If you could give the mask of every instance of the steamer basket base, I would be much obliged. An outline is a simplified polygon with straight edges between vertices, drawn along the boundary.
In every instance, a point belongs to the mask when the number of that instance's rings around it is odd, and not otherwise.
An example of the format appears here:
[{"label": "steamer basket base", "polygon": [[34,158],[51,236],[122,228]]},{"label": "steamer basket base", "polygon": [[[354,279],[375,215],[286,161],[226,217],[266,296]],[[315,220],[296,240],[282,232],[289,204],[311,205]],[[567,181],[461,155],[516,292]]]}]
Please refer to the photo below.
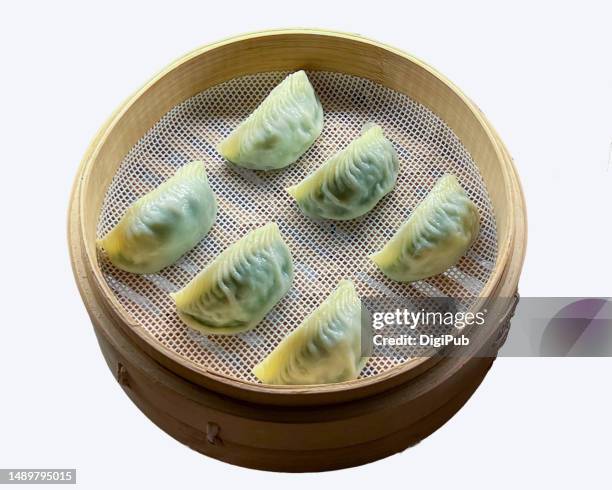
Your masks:
[{"label": "steamer basket base", "polygon": [[[185,394],[194,390],[205,398],[216,395],[179,377],[161,366],[143,352],[139,352],[124,339],[125,343],[120,346],[112,345],[101,331],[95,328],[101,350],[111,371],[132,402],[156,425],[178,441],[207,456],[229,463],[250,468],[270,471],[293,472],[327,471],[362,465],[400,452],[427,437],[448,421],[466,402],[478,387],[492,365],[493,358],[471,359],[451,380],[452,387],[442,389],[421,406],[422,412],[414,422],[408,421],[398,430],[388,433],[387,419],[401,420],[407,412],[416,410],[409,401],[401,403],[402,391],[411,391],[412,387],[401,386],[393,390],[375,396],[373,402],[381,407],[380,414],[370,414],[374,424],[369,427],[371,433],[370,439],[357,445],[288,451],[285,447],[261,447],[245,445],[226,438],[224,425],[215,422],[224,416],[217,409],[201,404],[195,405],[195,413],[185,414],[187,418],[195,417],[203,421],[203,428],[193,426],[176,413],[171,414],[163,409],[169,400],[163,401],[164,394],[160,389],[160,381]],[[336,428],[333,422],[324,420],[328,406],[309,407],[311,430],[320,432],[327,440],[334,432],[343,430],[341,420]],[[258,424],[258,416],[268,408],[234,400],[253,414],[251,424]],[[292,420],[283,420],[282,415],[275,423],[284,425],[287,441],[300,436],[292,433]],[[362,406],[364,401],[360,400],[344,404],[347,413]],[[157,379],[152,379],[151,373],[156,373]],[[124,335],[119,331],[115,331],[118,336]],[[353,429],[359,431],[359,424]],[[265,439],[265,432],[260,435]]]},{"label": "steamer basket base", "polygon": [[[328,403],[311,406],[276,406],[252,402],[223,395],[193,383],[164,367],[136,345],[119,325],[115,324],[101,303],[85,269],[82,249],[77,240],[71,240],[71,257],[80,292],[85,301],[105,361],[122,388],[139,409],[160,428],[178,441],[203,454],[235,465],[262,470],[292,472],[325,471],[361,465],[395,454],[417,443],[446,423],[465,403],[477,388],[492,365],[495,357],[481,357],[466,359],[455,357],[443,358],[426,371],[400,385],[368,397],[340,403]],[[514,303],[502,318],[493,352],[500,347],[510,326]],[[69,221],[69,235],[74,236],[78,214],[73,208]]]}]

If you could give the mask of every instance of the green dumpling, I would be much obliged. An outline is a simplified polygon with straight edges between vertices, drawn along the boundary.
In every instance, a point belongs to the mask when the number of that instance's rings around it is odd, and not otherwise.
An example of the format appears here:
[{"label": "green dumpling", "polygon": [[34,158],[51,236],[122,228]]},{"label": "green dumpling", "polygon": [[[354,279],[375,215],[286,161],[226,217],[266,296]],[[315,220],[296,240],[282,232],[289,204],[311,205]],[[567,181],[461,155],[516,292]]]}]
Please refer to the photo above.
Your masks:
[{"label": "green dumpling", "polygon": [[336,290],[297,328],[292,332],[260,363],[253,370],[253,374],[264,383],[280,385],[303,385],[333,383],[356,379],[368,359],[361,356],[361,302],[353,284],[349,279],[340,282]]},{"label": "green dumpling", "polygon": [[232,334],[249,330],[255,327],[275,305],[290,289],[293,278],[292,256],[275,223],[270,223],[251,232],[225,250],[181,290],[171,295],[175,302],[179,316],[189,327],[207,334]]},{"label": "green dumpling", "polygon": [[348,147],[332,157],[312,174],[297,185],[286,190],[295,199],[300,209],[305,215],[316,218],[323,218],[339,220],[349,220],[360,216],[370,211],[379,201],[384,196],[392,190],[395,185],[399,167],[397,154],[391,143],[384,135],[381,126],[373,125],[365,127],[361,136],[350,143]]},{"label": "green dumpling", "polygon": [[232,131],[230,135],[218,145],[218,151],[225,158],[231,162],[242,167],[258,170],[280,169],[296,161],[313,143],[323,129],[323,111],[319,100],[305,72],[302,70],[290,75],[276,87],[272,91],[260,105],[248,118]]},{"label": "green dumpling", "polygon": [[100,249],[104,249],[111,262],[117,267],[128,272],[141,273],[154,273],[174,263],[184,254],[195,246],[209,231],[215,221],[217,210],[217,202],[209,184],[203,162],[195,161],[182,167],[172,177],[152,191],[135,201],[127,210],[117,225],[96,243]]},{"label": "green dumpling", "polygon": [[416,281],[442,273],[457,263],[476,239],[479,233],[479,213],[475,204],[469,199],[454,175],[446,175],[439,179],[430,193],[416,208],[409,218],[398,230],[382,250],[370,257],[386,276],[394,280],[402,282]]}]

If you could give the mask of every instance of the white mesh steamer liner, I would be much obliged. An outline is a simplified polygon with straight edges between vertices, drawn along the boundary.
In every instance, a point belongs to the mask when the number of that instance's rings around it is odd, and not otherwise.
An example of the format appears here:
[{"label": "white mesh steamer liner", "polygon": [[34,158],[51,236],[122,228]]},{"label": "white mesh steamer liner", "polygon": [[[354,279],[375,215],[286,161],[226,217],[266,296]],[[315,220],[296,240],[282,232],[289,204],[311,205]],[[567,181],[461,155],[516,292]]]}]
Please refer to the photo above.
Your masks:
[{"label": "white mesh steamer liner", "polygon": [[[309,77],[322,102],[325,118],[323,133],[305,155],[287,168],[272,172],[256,172],[228,165],[215,150],[217,144],[250,113],[288,73],[272,72],[240,77],[205,90],[173,108],[133,147],[120,166],[106,194],[98,225],[98,237],[102,236],[115,225],[132,202],[174,174],[178,167],[193,160],[203,160],[219,205],[218,217],[210,233],[177,263],[156,274],[138,275],[121,271],[100,256],[100,263],[105,279],[120,303],[139,324],[162,345],[183,357],[212,371],[246,381],[257,382],[250,370],[331,293],[342,278],[353,279],[361,297],[403,298],[448,296],[476,300],[490,276],[496,260],[497,240],[492,205],[483,181],[470,155],[449,127],[432,112],[404,95],[366,79],[339,73],[309,72]],[[248,232],[271,221],[276,222],[293,255],[295,278],[292,289],[254,331],[232,336],[206,336],[193,331],[180,321],[168,293],[179,289],[226,248]],[[481,213],[481,230],[478,240],[459,264],[440,276],[410,284],[401,284],[386,278],[369,259],[368,255],[380,249],[444,173],[454,173]],[[400,169],[396,188],[365,216],[348,222],[314,221],[302,215],[284,188],[297,183],[359,135],[363,125],[369,121],[379,124],[398,152]],[[373,357],[362,371],[361,377],[373,376],[408,359],[393,357]]]}]

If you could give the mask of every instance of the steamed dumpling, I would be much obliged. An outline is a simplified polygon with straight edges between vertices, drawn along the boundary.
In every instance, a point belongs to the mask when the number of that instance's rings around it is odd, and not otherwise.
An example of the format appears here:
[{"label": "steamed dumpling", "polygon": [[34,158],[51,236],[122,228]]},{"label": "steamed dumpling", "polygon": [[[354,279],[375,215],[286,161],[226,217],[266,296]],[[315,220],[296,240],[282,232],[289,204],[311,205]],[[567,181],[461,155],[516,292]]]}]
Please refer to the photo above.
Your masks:
[{"label": "steamed dumpling", "polygon": [[405,282],[415,281],[439,274],[456,264],[479,235],[479,214],[476,205],[470,201],[454,175],[444,175],[435,185],[431,192],[416,208],[412,214],[380,252],[370,256],[385,275],[396,281]]},{"label": "steamed dumpling", "polygon": [[300,209],[305,215],[316,218],[323,218],[339,220],[349,220],[369,212],[381,198],[391,191],[395,185],[398,172],[398,157],[392,144],[384,135],[381,127],[377,125],[365,126],[361,136],[350,143],[348,147],[332,157],[312,174],[297,185],[286,190],[295,199]]},{"label": "steamed dumpling", "polygon": [[253,374],[265,384],[300,385],[332,383],[356,379],[368,359],[361,356],[361,303],[354,286],[349,279],[340,282],[336,290],[297,328],[292,332],[260,363],[253,370]]},{"label": "steamed dumpling", "polygon": [[219,153],[230,162],[243,167],[258,170],[266,170],[283,168],[296,161],[313,143],[323,129],[323,111],[319,100],[304,71],[299,71],[290,75],[276,87],[272,91],[254,112],[243,122],[224,140],[218,146]]},{"label": "steamed dumpling", "polygon": [[104,237],[96,242],[98,247],[104,249],[111,262],[117,267],[128,272],[141,273],[154,273],[171,264],[196,245],[209,231],[215,221],[217,210],[217,202],[209,184],[203,162],[195,161],[182,167],[168,180],[132,204],[116,226]]},{"label": "steamed dumpling", "polygon": [[225,250],[209,265],[194,278],[181,290],[171,295],[175,302],[179,316],[189,327],[207,334],[233,334],[254,328],[274,306],[290,289],[293,278],[292,256],[275,223],[270,223],[251,232]]}]

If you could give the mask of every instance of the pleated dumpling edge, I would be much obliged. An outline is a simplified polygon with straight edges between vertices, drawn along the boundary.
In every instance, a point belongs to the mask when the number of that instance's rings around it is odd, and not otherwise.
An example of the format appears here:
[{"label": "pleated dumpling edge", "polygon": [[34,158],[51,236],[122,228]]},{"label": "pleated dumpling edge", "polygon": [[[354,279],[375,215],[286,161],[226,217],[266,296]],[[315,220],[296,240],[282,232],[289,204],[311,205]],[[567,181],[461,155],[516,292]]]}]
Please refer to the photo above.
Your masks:
[{"label": "pleated dumpling edge", "polygon": [[438,180],[426,198],[417,206],[408,219],[380,251],[369,257],[387,277],[400,282],[411,282],[421,280],[442,273],[456,264],[476,240],[480,231],[480,217],[477,206],[470,200],[454,175],[446,174]]},{"label": "pleated dumpling edge", "polygon": [[203,162],[196,160],[178,169],[173,176],[131,204],[117,224],[103,237],[96,241],[97,247],[105,252],[109,260],[117,267],[128,272],[144,274],[157,272],[172,264],[197,244],[209,231],[214,223],[217,213],[217,204],[215,196],[210,186]]},{"label": "pleated dumpling edge", "polygon": [[252,231],[227,248],[178,292],[169,294],[176,304],[178,314],[182,321],[190,327],[205,334],[229,335],[253,329],[290,289],[293,279],[293,267],[291,253],[284,241],[276,223],[269,223]]},{"label": "pleated dumpling edge", "polygon": [[392,144],[385,136],[380,125],[370,123],[365,125],[360,136],[352,141],[348,146],[334,155],[316,170],[297,184],[285,189],[295,200],[302,213],[313,218],[344,220],[354,219],[371,211],[381,199],[393,189],[396,183],[399,169],[399,162],[397,154]]},{"label": "pleated dumpling edge", "polygon": [[286,77],[279,85],[275,87],[256,109],[217,146],[218,152],[227,160],[239,166],[256,170],[270,170],[283,168],[294,162],[305,153],[321,133],[323,128],[323,111],[320,101],[305,72],[301,70]]},{"label": "pleated dumpling edge", "polygon": [[343,280],[321,305],[315,310],[270,353],[266,358],[253,368],[252,373],[265,384],[288,385],[305,385],[335,383],[357,378],[368,359],[361,356],[361,324],[362,318],[361,301],[351,280]]}]

